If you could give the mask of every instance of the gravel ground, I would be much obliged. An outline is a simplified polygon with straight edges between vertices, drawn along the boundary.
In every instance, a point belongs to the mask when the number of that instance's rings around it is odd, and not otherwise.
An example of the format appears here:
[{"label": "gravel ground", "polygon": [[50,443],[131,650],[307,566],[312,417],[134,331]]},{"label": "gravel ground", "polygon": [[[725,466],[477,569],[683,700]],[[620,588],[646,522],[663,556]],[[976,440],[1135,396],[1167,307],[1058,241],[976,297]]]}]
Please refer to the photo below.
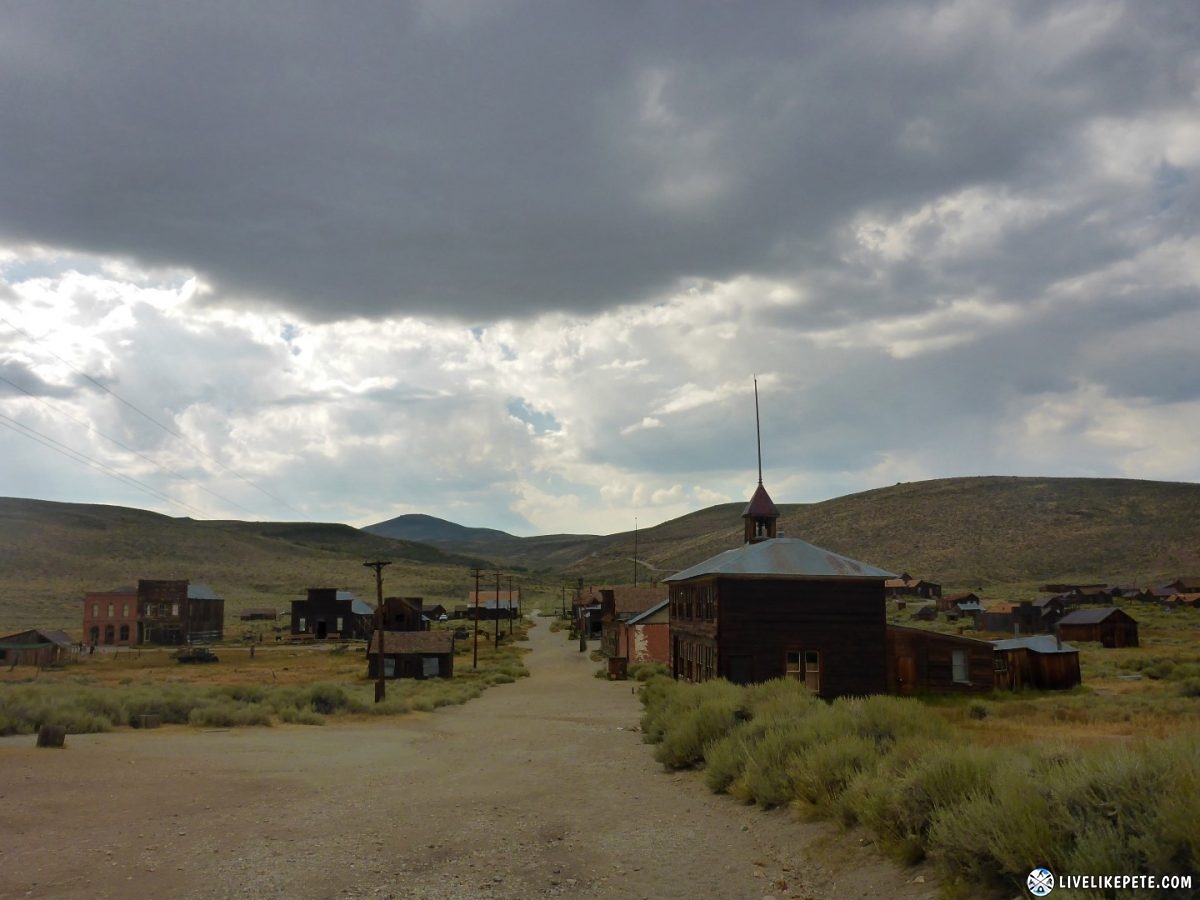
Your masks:
[{"label": "gravel ground", "polygon": [[861,838],[826,825],[801,822],[785,810],[765,813],[709,793],[695,773],[664,773],[636,732],[640,711],[632,683],[594,679],[596,665],[563,636],[540,626],[531,631],[530,678],[494,688],[467,705],[383,722],[205,731],[181,727],[68,737],[66,750],[37,749],[31,736],[0,739],[0,897],[111,898],[507,898],[560,897],[729,898],[930,898],[938,894],[928,871],[895,867]]}]

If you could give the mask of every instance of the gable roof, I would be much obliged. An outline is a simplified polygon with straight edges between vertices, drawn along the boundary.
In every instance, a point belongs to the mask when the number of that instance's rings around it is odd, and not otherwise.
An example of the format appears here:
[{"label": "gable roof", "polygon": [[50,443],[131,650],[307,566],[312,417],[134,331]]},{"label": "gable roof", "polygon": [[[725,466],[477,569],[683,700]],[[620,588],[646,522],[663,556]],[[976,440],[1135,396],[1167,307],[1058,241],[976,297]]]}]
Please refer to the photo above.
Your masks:
[{"label": "gable roof", "polygon": [[653,606],[633,616],[626,621],[626,625],[633,625],[641,622],[660,612],[669,605],[669,598],[662,600]]},{"label": "gable roof", "polygon": [[894,573],[840,555],[795,538],[773,538],[726,551],[664,579],[665,582],[681,581],[708,575],[741,576],[766,576],[780,578],[804,578],[827,579],[856,578],[882,580],[894,577]]},{"label": "gable roof", "polygon": [[0,647],[11,650],[34,649],[52,644],[68,650],[73,642],[63,630],[31,629],[31,630],[0,637]]},{"label": "gable roof", "polygon": [[1107,607],[1105,608],[1089,608],[1079,609],[1071,612],[1058,621],[1060,625],[1095,624],[1105,621],[1114,614],[1119,614],[1119,617],[1132,618],[1117,607]]},{"label": "gable roof", "polygon": [[1042,654],[1069,653],[1078,653],[1077,649],[1065,643],[1061,643],[1052,635],[1034,635],[1029,636],[993,641],[992,645],[998,650],[1025,649]]},{"label": "gable roof", "polygon": [[[453,652],[454,636],[453,631],[440,630],[436,631],[388,631],[384,632],[384,655],[413,654],[417,653],[438,654]],[[377,653],[379,645],[376,633],[372,635],[368,653]]]}]

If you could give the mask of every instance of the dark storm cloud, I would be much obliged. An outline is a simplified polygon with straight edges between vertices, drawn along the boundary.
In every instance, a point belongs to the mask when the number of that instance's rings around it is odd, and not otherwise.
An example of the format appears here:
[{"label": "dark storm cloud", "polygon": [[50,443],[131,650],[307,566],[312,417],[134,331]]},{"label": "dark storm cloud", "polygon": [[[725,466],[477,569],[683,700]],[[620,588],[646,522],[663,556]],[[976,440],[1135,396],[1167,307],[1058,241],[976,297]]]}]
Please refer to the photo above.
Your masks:
[{"label": "dark storm cloud", "polygon": [[[1092,118],[1187,105],[1194,86],[1170,64],[1194,46],[1194,15],[1187,4],[1130,7],[1123,20],[1088,33],[1091,12],[1073,4],[813,4],[780,6],[557,4],[11,3],[0,25],[0,238],[195,268],[225,302],[265,298],[317,319],[410,312],[484,320],[551,309],[585,312],[654,295],[687,278],[723,279],[749,271],[786,277],[830,262],[835,230],[863,208],[892,212],[971,184],[1054,185],[1069,168],[1076,130]],[[891,299],[920,306],[920,292],[901,291]]]}]

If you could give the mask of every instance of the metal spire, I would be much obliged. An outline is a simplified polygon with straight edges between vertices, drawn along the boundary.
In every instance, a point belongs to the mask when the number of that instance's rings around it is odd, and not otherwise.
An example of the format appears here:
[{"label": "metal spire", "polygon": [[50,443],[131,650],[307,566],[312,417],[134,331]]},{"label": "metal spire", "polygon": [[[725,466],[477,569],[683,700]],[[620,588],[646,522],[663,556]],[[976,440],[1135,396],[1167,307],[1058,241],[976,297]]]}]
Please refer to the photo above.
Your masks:
[{"label": "metal spire", "polygon": [[761,433],[759,415],[759,407],[757,385],[757,379],[755,374],[754,379],[755,411],[756,417],[756,433],[758,466],[758,485],[762,486],[763,482],[762,475]]}]

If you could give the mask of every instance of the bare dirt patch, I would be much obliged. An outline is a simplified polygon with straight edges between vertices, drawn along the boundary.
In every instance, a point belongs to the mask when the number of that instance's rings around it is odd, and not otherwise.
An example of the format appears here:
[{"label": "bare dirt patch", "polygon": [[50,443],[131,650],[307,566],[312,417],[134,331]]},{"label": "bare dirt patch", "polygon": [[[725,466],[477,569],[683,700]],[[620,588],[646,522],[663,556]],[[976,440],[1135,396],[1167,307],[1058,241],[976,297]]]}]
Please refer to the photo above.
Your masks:
[{"label": "bare dirt patch", "polygon": [[561,636],[539,626],[531,632],[530,678],[495,688],[467,705],[380,722],[204,731],[181,727],[68,737],[65,750],[36,749],[30,736],[0,739],[0,803],[6,811],[0,854],[0,896],[60,897],[499,898],[535,897],[910,898],[937,896],[932,876],[922,868],[905,870],[882,858],[866,840],[824,824],[803,823],[786,811],[765,813],[708,792],[695,773],[664,773],[635,729],[641,712],[631,684],[594,679],[595,664]]}]

